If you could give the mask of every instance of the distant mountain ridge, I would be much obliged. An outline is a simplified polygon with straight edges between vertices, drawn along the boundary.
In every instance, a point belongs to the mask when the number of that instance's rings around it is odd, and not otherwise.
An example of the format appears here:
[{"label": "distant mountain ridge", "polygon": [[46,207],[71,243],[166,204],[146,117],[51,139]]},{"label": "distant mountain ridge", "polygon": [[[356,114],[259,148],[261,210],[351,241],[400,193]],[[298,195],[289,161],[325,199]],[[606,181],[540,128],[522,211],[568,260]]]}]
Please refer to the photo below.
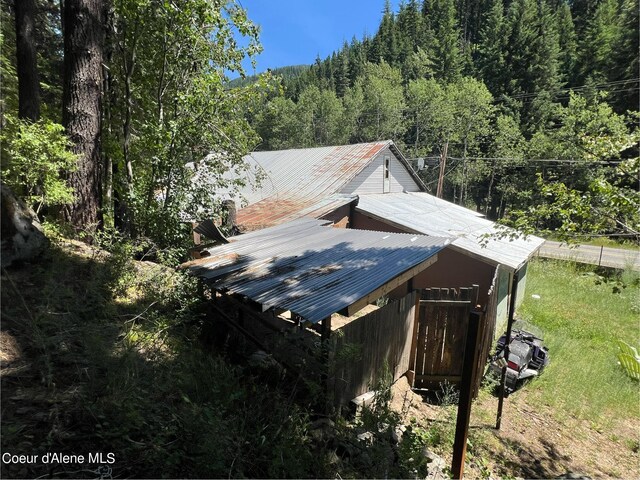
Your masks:
[{"label": "distant mountain ridge", "polygon": [[[282,77],[285,81],[297,78],[310,69],[310,65],[292,65],[290,66],[286,66],[273,69],[269,69],[266,71],[271,71],[272,75]],[[228,84],[229,88],[233,88],[242,87],[254,83],[257,79],[259,75],[251,75],[244,78],[238,78],[231,80]]]}]

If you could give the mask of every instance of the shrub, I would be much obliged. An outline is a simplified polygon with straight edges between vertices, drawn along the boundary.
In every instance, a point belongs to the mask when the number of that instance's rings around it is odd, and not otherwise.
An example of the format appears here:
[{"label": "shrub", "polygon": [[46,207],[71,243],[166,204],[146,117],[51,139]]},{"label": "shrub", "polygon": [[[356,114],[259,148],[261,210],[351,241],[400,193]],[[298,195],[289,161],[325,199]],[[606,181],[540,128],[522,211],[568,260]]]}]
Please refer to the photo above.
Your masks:
[{"label": "shrub", "polygon": [[2,166],[4,181],[19,195],[32,205],[37,214],[41,211],[42,207],[68,204],[73,201],[73,189],[66,185],[64,175],[76,169],[77,156],[70,151],[70,141],[64,134],[64,126],[47,120],[42,120],[32,123],[6,115],[6,126],[0,135],[2,146]]}]

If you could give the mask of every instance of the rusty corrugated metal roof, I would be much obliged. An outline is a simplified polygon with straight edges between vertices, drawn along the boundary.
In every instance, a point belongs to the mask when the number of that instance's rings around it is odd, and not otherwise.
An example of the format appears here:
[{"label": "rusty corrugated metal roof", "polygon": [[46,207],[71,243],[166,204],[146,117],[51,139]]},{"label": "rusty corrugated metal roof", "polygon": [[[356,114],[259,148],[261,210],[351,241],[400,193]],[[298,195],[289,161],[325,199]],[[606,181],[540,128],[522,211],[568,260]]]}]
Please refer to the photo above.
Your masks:
[{"label": "rusty corrugated metal roof", "polygon": [[355,201],[359,197],[355,195],[348,195],[336,194],[319,200],[315,199],[293,198],[278,199],[277,197],[270,197],[262,200],[240,210],[237,215],[237,222],[247,231],[255,230],[272,226],[302,217],[318,218],[342,206]]},{"label": "rusty corrugated metal roof", "polygon": [[[252,166],[252,177],[241,191],[249,205],[269,197],[277,196],[281,199],[292,197],[296,198],[315,199],[336,193],[355,176],[382,150],[390,145],[391,140],[351,145],[253,152],[243,159]],[[259,183],[255,177],[262,177]]]},{"label": "rusty corrugated metal roof", "polygon": [[312,323],[316,323],[332,314],[343,310],[414,267],[426,268],[430,259],[448,243],[447,239],[418,235],[331,228],[329,222],[307,218],[238,236],[230,244],[208,249],[210,256],[183,264],[191,273],[204,279],[216,289],[244,295],[268,308],[275,307],[292,311]]},{"label": "rusty corrugated metal roof", "polygon": [[238,205],[248,204],[238,211],[238,224],[248,230],[275,225],[305,215],[311,215],[315,205],[325,202],[337,208],[342,200],[333,200],[328,197],[340,194],[340,190],[372,161],[383,149],[393,146],[393,141],[382,141],[350,145],[254,152],[244,157],[244,161],[249,166],[244,175],[247,184],[239,189],[239,194],[235,199]]}]

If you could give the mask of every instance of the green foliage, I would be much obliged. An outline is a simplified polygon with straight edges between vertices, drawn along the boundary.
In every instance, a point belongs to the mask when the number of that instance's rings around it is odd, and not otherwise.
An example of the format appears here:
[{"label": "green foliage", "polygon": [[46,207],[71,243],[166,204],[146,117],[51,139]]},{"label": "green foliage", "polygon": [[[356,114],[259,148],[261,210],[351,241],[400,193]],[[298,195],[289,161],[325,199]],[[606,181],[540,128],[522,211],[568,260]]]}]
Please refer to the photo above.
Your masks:
[{"label": "green foliage", "polygon": [[564,240],[577,234],[593,233],[638,233],[640,229],[640,194],[630,180],[637,177],[639,159],[624,160],[614,168],[603,168],[594,162],[616,160],[620,154],[638,141],[639,133],[637,128],[631,129],[626,118],[613,112],[611,108],[598,97],[590,101],[581,96],[572,94],[568,106],[561,109],[558,116],[560,126],[536,132],[529,144],[529,155],[540,158],[569,158],[575,161],[569,168],[563,167],[548,168],[544,176],[538,172],[534,188],[535,202],[524,209],[511,212],[510,221],[517,227],[527,232],[540,232],[544,234],[553,234]]},{"label": "green foliage", "polygon": [[[123,212],[116,210],[116,224],[128,226],[129,233],[148,236],[162,247],[182,242],[187,231],[182,222],[211,214],[216,208],[210,193],[222,188],[233,190],[234,185],[222,177],[227,170],[243,170],[242,156],[256,145],[257,137],[246,121],[245,115],[253,115],[257,98],[268,91],[266,75],[258,82],[243,88],[228,89],[225,71],[243,72],[241,60],[260,51],[257,40],[258,28],[248,19],[244,10],[234,2],[213,3],[203,0],[182,1],[179,9],[169,3],[150,0],[119,0],[114,3],[115,45],[109,73],[112,79],[106,136],[107,154],[114,166],[113,185]],[[209,183],[205,185],[192,183],[193,170],[199,170]],[[245,43],[241,47],[235,37],[244,37]]]},{"label": "green foliage", "polygon": [[357,81],[356,85],[362,92],[362,109],[357,121],[358,126],[356,136],[362,140],[381,140],[398,137],[404,130],[404,121],[403,114],[405,107],[405,101],[402,86],[402,79],[400,71],[394,68],[385,62],[378,64],[367,64],[362,77]]},{"label": "green foliage", "polygon": [[637,315],[633,307],[640,293],[637,285],[630,284],[615,294],[609,282],[595,283],[593,275],[585,274],[591,271],[565,262],[539,261],[530,264],[528,272],[527,291],[539,295],[540,299],[526,298],[519,312],[526,321],[534,324],[543,330],[545,342],[549,349],[551,360],[544,373],[528,387],[535,399],[547,403],[561,412],[600,423],[628,417],[638,418],[637,399],[637,385],[618,368],[615,359],[617,348],[616,338],[623,337],[633,344],[639,343],[637,327]]},{"label": "green foliage", "polygon": [[76,156],[70,150],[70,142],[64,134],[64,127],[48,120],[41,120],[34,123],[16,119],[9,115],[5,115],[6,127],[1,131],[3,180],[30,204],[35,207],[36,214],[44,207],[68,204],[73,201],[73,190],[66,185],[64,176],[76,168]]},{"label": "green foliage", "polygon": [[[204,310],[193,279],[161,266],[125,260],[126,254],[104,252],[64,241],[55,244],[40,264],[16,276],[13,272],[2,276],[2,305],[3,325],[10,325],[11,334],[23,348],[17,363],[28,361],[28,375],[11,372],[2,385],[24,400],[3,400],[2,448],[29,448],[35,455],[58,450],[115,452],[114,474],[130,477],[258,477],[267,478],[323,476],[323,458],[314,454],[307,433],[309,422],[308,413],[292,401],[295,395],[283,385],[271,387],[201,345],[200,339]],[[2,473],[7,476],[39,476],[46,472],[60,473],[64,466],[30,466],[21,473],[5,465]],[[124,275],[130,288],[120,291]],[[122,244],[120,240],[104,238],[105,243]]]}]

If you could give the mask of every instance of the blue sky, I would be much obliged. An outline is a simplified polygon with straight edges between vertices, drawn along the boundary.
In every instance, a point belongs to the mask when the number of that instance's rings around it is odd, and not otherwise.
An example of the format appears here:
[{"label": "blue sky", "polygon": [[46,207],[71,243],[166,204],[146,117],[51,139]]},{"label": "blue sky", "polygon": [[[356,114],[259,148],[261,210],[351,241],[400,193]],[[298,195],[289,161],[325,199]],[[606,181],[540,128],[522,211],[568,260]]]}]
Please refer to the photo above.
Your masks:
[{"label": "blue sky", "polygon": [[[257,57],[256,74],[271,68],[290,65],[312,64],[318,54],[323,58],[340,48],[344,40],[350,41],[354,35],[360,39],[366,31],[371,35],[375,33],[379,24],[385,0],[240,0],[242,6],[247,10],[249,18],[261,27],[260,39],[264,52]],[[391,0],[392,7],[396,12],[400,0]],[[247,74],[254,73],[248,61],[245,65]]]}]

